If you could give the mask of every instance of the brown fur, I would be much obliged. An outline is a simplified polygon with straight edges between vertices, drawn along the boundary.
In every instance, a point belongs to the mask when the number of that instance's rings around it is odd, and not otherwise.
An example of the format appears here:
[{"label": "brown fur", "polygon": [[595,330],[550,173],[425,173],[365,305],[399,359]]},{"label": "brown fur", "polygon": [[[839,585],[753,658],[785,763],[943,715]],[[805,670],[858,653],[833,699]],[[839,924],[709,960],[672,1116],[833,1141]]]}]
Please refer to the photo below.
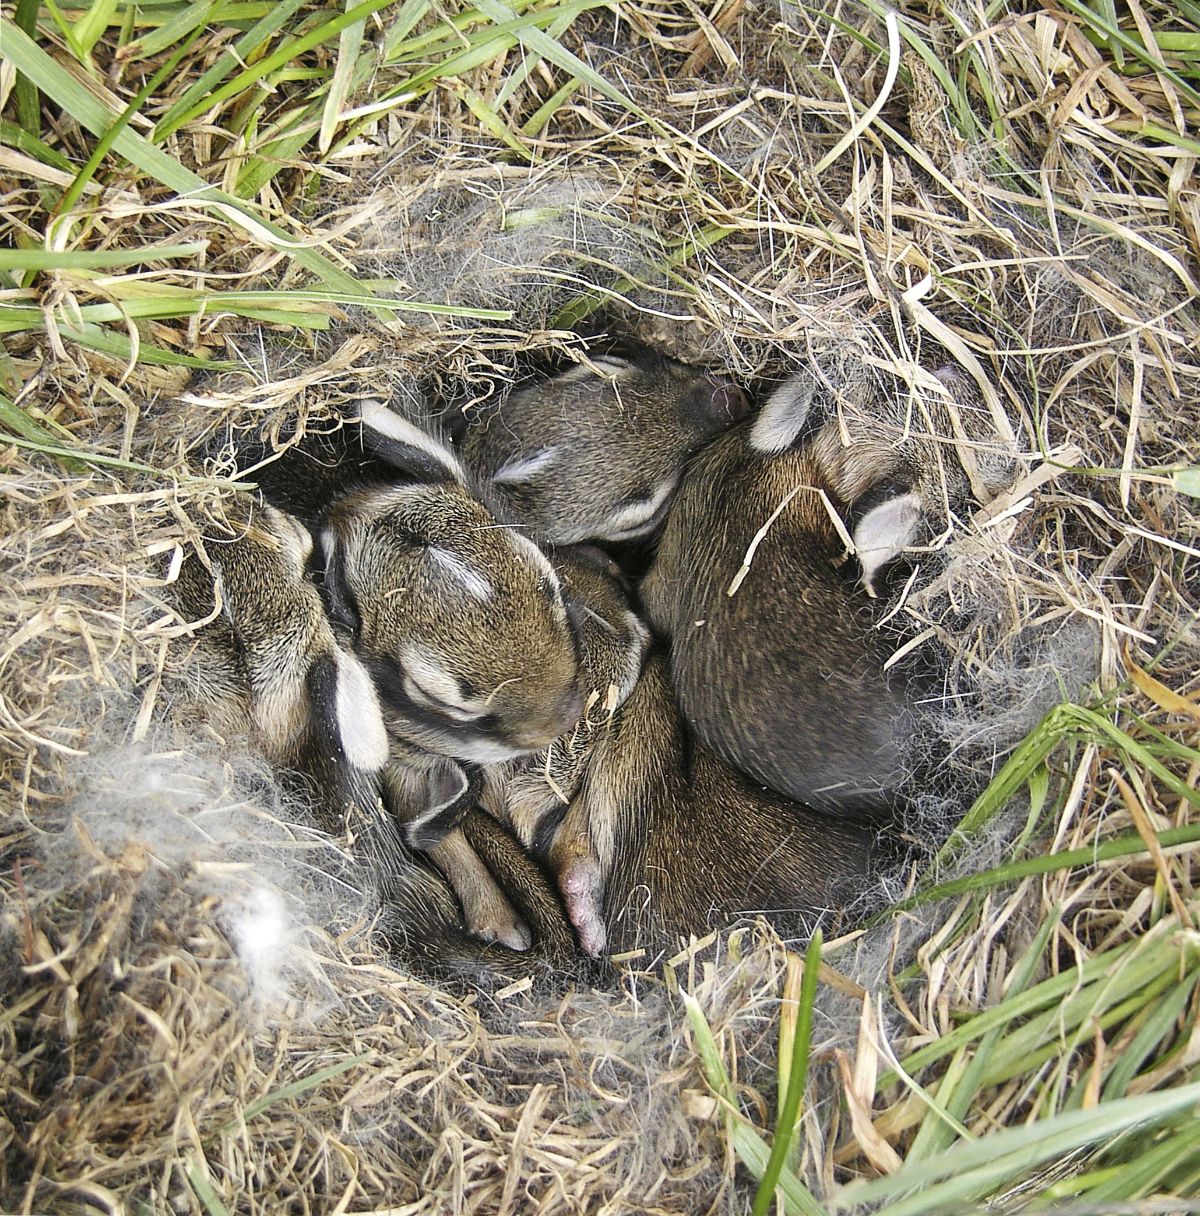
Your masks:
[{"label": "brown fur", "polygon": [[[881,800],[899,779],[905,704],[903,689],[882,671],[886,652],[873,628],[872,601],[856,587],[856,571],[834,566],[845,551],[817,490],[825,490],[833,509],[844,514],[848,506],[818,456],[825,440],[774,457],[752,451],[743,425],[710,447],[691,467],[667,523],[658,556],[643,585],[643,600],[655,629],[671,639],[671,668],[685,716],[707,745],[734,765],[794,798],[840,806],[867,796]],[[769,529],[754,556],[749,574],[731,597],[727,592],[757,531],[795,488],[802,487]],[[842,482],[867,480],[865,469],[856,466]]]},{"label": "brown fur", "polygon": [[[865,877],[872,855],[872,832],[847,821],[830,818],[757,786],[690,737],[674,702],[665,657],[654,654],[610,731],[596,743],[576,806],[571,809],[587,826],[602,897],[603,917],[610,950],[660,946],[686,934],[702,934],[746,913],[765,913],[783,932],[807,935],[822,916],[839,907]],[[580,859],[580,836],[567,830],[566,848]]]},{"label": "brown fur", "polygon": [[660,525],[687,458],[746,412],[747,400],[738,387],[651,351],[641,350],[628,357],[596,357],[594,368],[584,365],[512,394],[501,406],[472,420],[461,442],[465,461],[480,479],[486,495],[503,515],[529,526],[540,538],[561,545],[590,540],[619,541],[648,536]]},{"label": "brown fur", "polygon": [[[967,497],[967,478],[943,450],[920,436],[920,419],[907,419],[899,403],[881,401],[862,378],[843,381],[834,397],[811,373],[783,385],[756,419],[724,435],[692,462],[668,518],[657,556],[642,588],[651,625],[671,642],[671,672],[685,717],[708,747],[744,772],[797,800],[831,809],[884,810],[890,805],[907,766],[904,741],[910,730],[913,692],[904,676],[883,670],[889,652],[874,624],[873,575],[904,547],[940,529],[948,508]],[[1010,461],[975,461],[996,483]],[[846,534],[859,546],[858,561],[846,562]],[[739,571],[763,527],[747,571]]]}]

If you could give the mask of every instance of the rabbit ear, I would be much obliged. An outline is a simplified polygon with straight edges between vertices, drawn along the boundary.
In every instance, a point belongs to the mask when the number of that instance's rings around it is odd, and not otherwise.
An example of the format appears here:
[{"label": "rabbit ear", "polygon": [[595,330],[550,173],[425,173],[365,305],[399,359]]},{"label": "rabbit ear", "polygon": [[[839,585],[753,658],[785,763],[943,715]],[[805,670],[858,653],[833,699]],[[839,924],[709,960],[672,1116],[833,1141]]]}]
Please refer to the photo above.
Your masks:
[{"label": "rabbit ear", "polygon": [[425,851],[437,845],[460,824],[465,814],[477,801],[482,791],[482,776],[478,767],[442,757],[433,769],[406,773],[405,788],[414,805],[398,809],[405,820],[404,832],[407,841],[414,850]]},{"label": "rabbit ear", "polygon": [[314,660],[307,677],[307,689],[312,703],[314,719],[319,726],[325,742],[337,750],[353,768],[365,772],[378,772],[386,765],[389,754],[389,743],[376,690],[366,670],[357,658],[338,647]]},{"label": "rabbit ear", "polygon": [[334,527],[326,526],[320,531],[320,546],[324,564],[324,575],[321,584],[322,597],[328,614],[332,621],[355,633],[361,626],[361,617],[353,592],[346,582],[338,533]]},{"label": "rabbit ear", "polygon": [[343,752],[352,766],[364,771],[377,771],[386,764],[389,751],[388,739],[376,690],[366,670],[358,659],[348,652],[338,649],[335,653],[337,668],[334,715]]},{"label": "rabbit ear", "polygon": [[433,484],[450,481],[465,482],[465,474],[455,455],[442,441],[427,433],[419,426],[391,410],[380,400],[368,399],[360,402],[358,416],[362,426],[362,441],[366,449],[414,482]]},{"label": "rabbit ear", "polygon": [[780,453],[792,446],[805,428],[817,398],[818,382],[813,375],[801,374],[788,380],[774,392],[763,407],[751,430],[750,445],[756,451],[771,455]]},{"label": "rabbit ear", "polygon": [[910,491],[892,495],[867,510],[854,529],[852,538],[862,571],[862,581],[869,595],[874,595],[873,579],[880,570],[912,543],[922,525],[922,504],[918,494]]}]

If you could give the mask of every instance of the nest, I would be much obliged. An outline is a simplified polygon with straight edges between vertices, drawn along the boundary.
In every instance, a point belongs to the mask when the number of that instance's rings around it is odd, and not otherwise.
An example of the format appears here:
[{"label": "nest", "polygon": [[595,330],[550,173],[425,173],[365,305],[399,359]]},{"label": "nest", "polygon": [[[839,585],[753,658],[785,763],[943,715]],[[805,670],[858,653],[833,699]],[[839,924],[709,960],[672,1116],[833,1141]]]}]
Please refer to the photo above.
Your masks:
[{"label": "nest", "polygon": [[[1196,107],[1172,65],[1123,75],[1083,22],[1054,7],[994,22],[974,7],[885,18],[871,6],[825,11],[660,3],[578,15],[555,42],[610,84],[569,83],[562,56],[494,57],[414,87],[417,54],[375,57],[371,79],[327,127],[300,74],[278,82],[258,138],[240,128],[234,93],[178,124],[162,145],[175,160],[246,198],[286,241],[116,161],[58,220],[48,210],[64,173],[39,156],[4,148],[6,246],[67,240],[104,252],[206,242],[202,250],[120,274],[48,268],[14,295],[37,316],[9,338],[0,374],[21,408],[6,421],[0,561],[0,1207],[19,1212],[744,1212],[750,1199],[734,1130],[773,1123],[781,1012],[797,992],[798,960],[762,925],[691,943],[663,967],[632,959],[615,989],[450,994],[392,969],[375,933],[376,906],[339,843],[314,831],[257,762],[179,711],[187,632],[170,607],[170,581],[232,488],[214,440],[248,428],[278,439],[337,418],[339,402],[383,392],[470,410],[541,362],[583,358],[585,335],[620,330],[763,389],[798,367],[856,367],[901,407],[902,422],[958,462],[979,490],[980,452],[998,448],[1013,462],[1009,487],[981,493],[974,517],[952,517],[892,606],[896,646],[945,672],[927,744],[947,779],[916,797],[911,834],[951,842],[921,874],[893,872],[872,899],[904,902],[826,949],[794,1170],[816,1192],[847,1206],[884,1202],[855,1180],[886,1179],[950,1142],[922,1092],[978,1137],[1077,1105],[1181,1088],[1195,1078],[1200,643],[1197,238],[1200,212],[1183,121]],[[231,32],[206,31],[152,92],[139,116],[168,125]],[[948,365],[973,384],[988,437],[931,407],[926,375]],[[427,60],[475,35],[480,15],[455,8],[419,19]],[[1117,1133],[1065,1154],[1058,1183],[1127,1161]],[[140,87],[112,30],[90,53],[121,102]],[[1028,989],[1041,993],[1003,1022],[1003,1043],[954,1031]],[[80,113],[61,112],[51,126],[53,150],[83,163],[91,147]],[[970,1195],[1010,1211],[1051,1185],[1032,1160],[1025,1181]],[[1151,1132],[1137,1144],[1167,1160],[1155,1194],[1197,1183]],[[325,41],[297,61],[327,79],[341,43]],[[372,53],[385,45],[397,7],[364,33]],[[365,288],[329,300],[335,270]],[[293,113],[321,133],[285,139]],[[952,1087],[973,1066],[969,1101]]]}]

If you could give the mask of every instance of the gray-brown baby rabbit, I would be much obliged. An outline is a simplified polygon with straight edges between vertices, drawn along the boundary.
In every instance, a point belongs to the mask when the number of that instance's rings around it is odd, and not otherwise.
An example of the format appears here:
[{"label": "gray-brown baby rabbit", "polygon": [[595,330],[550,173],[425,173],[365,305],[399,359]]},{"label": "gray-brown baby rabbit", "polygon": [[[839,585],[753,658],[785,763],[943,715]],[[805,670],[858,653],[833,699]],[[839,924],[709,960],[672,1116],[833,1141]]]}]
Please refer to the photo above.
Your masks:
[{"label": "gray-brown baby rabbit", "polygon": [[691,737],[676,705],[665,656],[652,654],[638,684],[607,732],[593,746],[580,792],[550,849],[556,865],[568,873],[573,853],[581,888],[567,905],[586,948],[619,950],[666,945],[681,935],[705,933],[743,914],[764,914],[785,934],[807,935],[824,916],[839,909],[864,884],[877,849],[875,833],[850,819],[829,817],[772,792],[743,775]]},{"label": "gray-brown baby rabbit", "polygon": [[[870,407],[838,411],[822,380],[807,372],[782,386],[755,419],[738,426],[701,453],[690,466],[669,515],[655,562],[642,586],[644,604],[654,629],[671,641],[671,674],[685,718],[708,747],[752,777],[799,801],[830,809],[887,810],[906,768],[904,749],[914,691],[900,674],[883,670],[888,654],[875,625],[871,588],[881,569],[927,529],[927,514],[941,514],[941,455],[906,430],[903,420]],[[842,403],[854,402],[858,384],[837,385]],[[843,566],[847,535],[851,536],[858,561]],[[965,478],[946,465],[951,486]]]},{"label": "gray-brown baby rabbit", "polygon": [[664,655],[653,655],[638,679],[648,637],[628,605],[618,569],[596,550],[567,550],[555,559],[573,598],[592,622],[583,624],[585,684],[591,684],[594,701],[576,730],[553,744],[548,754],[487,771],[484,802],[544,864],[555,880],[583,952],[595,956],[609,946],[658,945],[680,934],[701,933],[743,912],[766,912],[785,931],[807,932],[823,913],[836,907],[864,881],[875,846],[875,834],[855,823],[831,819],[759,786],[692,739],[676,706]]},{"label": "gray-brown baby rabbit", "polygon": [[349,835],[366,880],[392,905],[387,923],[399,952],[428,973],[444,974],[454,961],[471,960],[501,976],[515,974],[520,964],[461,932],[464,924],[475,936],[521,949],[529,944],[529,932],[476,852],[482,848],[490,864],[503,869],[507,889],[537,926],[544,955],[563,958],[573,945],[553,894],[528,862],[469,807],[467,833],[457,829],[429,849],[430,860],[447,875],[462,911],[450,906],[438,880],[415,863],[392,807],[384,805],[389,783],[401,779],[373,683],[359,660],[336,640],[322,601],[304,568],[313,548],[308,532],[295,519],[270,507],[245,505],[237,534],[207,540],[208,568],[197,554],[186,559],[175,590],[179,612],[198,627],[188,669],[190,702],[226,739],[249,736],[313,813],[321,827],[335,836]]},{"label": "gray-brown baby rabbit", "polygon": [[310,535],[296,520],[270,507],[247,508],[235,522],[239,533],[207,540],[211,570],[194,554],[183,563],[176,589],[179,612],[191,622],[202,622],[189,670],[193,699],[211,723],[230,734],[251,734],[271,762],[292,770],[320,768],[336,757],[352,769],[369,775],[382,769],[388,759],[388,744],[374,686],[362,663],[337,642],[318,593],[304,572],[313,547]]},{"label": "gray-brown baby rabbit", "polygon": [[590,852],[574,843],[574,836],[585,832],[578,813],[567,810],[578,791],[597,740],[606,734],[615,714],[636,686],[650,635],[630,607],[627,589],[616,564],[602,551],[587,545],[555,551],[554,562],[566,587],[581,639],[583,682],[587,698],[582,719],[540,754],[485,769],[481,805],[495,818],[509,827],[526,849],[546,860],[585,952],[595,956],[604,940],[595,895],[597,878]]},{"label": "gray-brown baby rabbit", "polygon": [[617,542],[646,538],[661,524],[688,457],[748,412],[748,400],[737,386],[643,348],[629,355],[605,355],[546,380],[517,390],[503,402],[470,419],[460,443],[465,463],[480,480],[485,495],[502,515],[528,525],[536,536],[556,545],[588,541]]}]

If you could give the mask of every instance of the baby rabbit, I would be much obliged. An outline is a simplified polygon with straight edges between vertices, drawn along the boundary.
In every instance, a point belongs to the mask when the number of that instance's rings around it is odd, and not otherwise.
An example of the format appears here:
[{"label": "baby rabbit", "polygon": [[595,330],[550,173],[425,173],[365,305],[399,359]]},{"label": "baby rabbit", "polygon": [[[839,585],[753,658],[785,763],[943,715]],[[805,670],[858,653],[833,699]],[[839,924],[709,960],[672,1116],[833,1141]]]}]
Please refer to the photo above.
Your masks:
[{"label": "baby rabbit", "polygon": [[639,682],[608,731],[594,744],[580,793],[549,852],[564,869],[573,852],[582,887],[566,907],[574,922],[582,918],[581,943],[591,952],[661,946],[684,934],[703,934],[743,913],[765,913],[783,933],[808,935],[822,916],[839,907],[862,886],[879,847],[873,832],[848,818],[831,818],[761,787],[691,738],[676,705],[665,655],[652,654]]},{"label": "baby rabbit", "polygon": [[[796,800],[824,809],[884,812],[891,804],[905,768],[904,745],[915,690],[903,676],[883,670],[888,653],[874,625],[873,584],[883,567],[926,530],[926,515],[940,503],[939,452],[932,453],[880,410],[838,416],[814,372],[784,383],[754,420],[738,426],[701,453],[690,466],[668,518],[657,556],[641,588],[652,627],[671,642],[671,674],[685,718],[709,748],[747,774]],[[853,404],[859,384],[842,382],[838,402]],[[838,568],[851,537],[858,564]],[[947,466],[952,486],[963,479]]]},{"label": "baby rabbit", "polygon": [[230,733],[251,733],[269,760],[290,770],[324,770],[331,778],[342,764],[354,773],[373,774],[382,769],[388,759],[388,744],[374,685],[362,664],[336,641],[318,592],[304,574],[313,546],[309,533],[297,521],[269,506],[243,516],[240,534],[207,542],[211,570],[194,554],[182,566],[176,588],[179,611],[189,620],[202,622],[190,670],[194,700],[211,722]]},{"label": "baby rabbit", "polygon": [[391,755],[383,779],[384,800],[405,826],[406,838],[445,873],[462,902],[468,927],[483,937],[522,950],[530,935],[458,827],[483,790],[483,768],[540,751],[576,724],[583,709],[579,639],[558,574],[542,550],[518,528],[501,525],[472,492],[465,473],[452,452],[436,436],[377,404],[366,402],[361,410],[361,444],[392,473],[391,484],[364,478],[334,499],[320,523],[321,585],[329,614],[369,673],[381,699]]},{"label": "baby rabbit", "polygon": [[677,708],[664,655],[654,655],[638,678],[647,643],[647,633],[630,610],[617,567],[597,550],[563,550],[555,559],[574,602],[584,610],[583,637],[585,684],[592,687],[590,708],[575,730],[552,745],[549,753],[486,772],[484,806],[506,823],[554,877],[583,952],[596,957],[610,943],[621,949],[658,943],[679,934],[700,933],[742,911],[768,911],[782,928],[809,929],[821,913],[837,904],[863,880],[874,849],[874,834],[851,822],[828,818],[758,786],[691,738]]},{"label": "baby rabbit", "polygon": [[535,385],[516,390],[504,403],[470,419],[460,441],[465,462],[479,478],[487,500],[504,516],[529,525],[537,536],[554,544],[627,541],[647,538],[661,524],[687,458],[748,412],[748,400],[738,387],[642,347],[628,355],[605,355]]},{"label": "baby rabbit", "polygon": [[553,561],[563,579],[578,625],[582,651],[583,685],[588,697],[583,716],[573,729],[556,739],[544,753],[485,769],[482,806],[495,818],[510,827],[525,848],[546,860],[585,952],[598,955],[604,937],[595,896],[598,878],[591,852],[575,840],[586,835],[586,826],[568,808],[580,786],[596,742],[608,729],[616,712],[634,689],[649,640],[648,632],[630,608],[627,590],[618,566],[603,551],[586,545],[556,551]]}]

